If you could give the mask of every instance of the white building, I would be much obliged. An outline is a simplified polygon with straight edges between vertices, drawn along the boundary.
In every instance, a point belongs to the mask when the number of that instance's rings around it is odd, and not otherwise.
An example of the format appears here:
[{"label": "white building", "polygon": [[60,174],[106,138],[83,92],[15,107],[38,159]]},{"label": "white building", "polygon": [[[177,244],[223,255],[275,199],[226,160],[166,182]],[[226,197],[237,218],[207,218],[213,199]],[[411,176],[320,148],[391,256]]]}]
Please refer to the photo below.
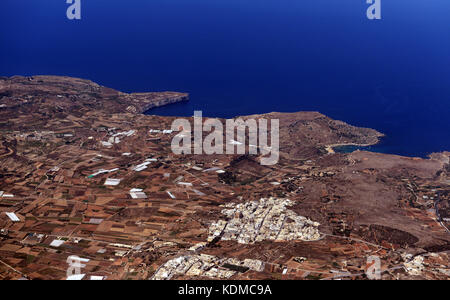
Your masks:
[{"label": "white building", "polygon": [[109,186],[116,186],[120,184],[121,180],[122,179],[113,179],[109,178],[105,181],[104,185]]}]

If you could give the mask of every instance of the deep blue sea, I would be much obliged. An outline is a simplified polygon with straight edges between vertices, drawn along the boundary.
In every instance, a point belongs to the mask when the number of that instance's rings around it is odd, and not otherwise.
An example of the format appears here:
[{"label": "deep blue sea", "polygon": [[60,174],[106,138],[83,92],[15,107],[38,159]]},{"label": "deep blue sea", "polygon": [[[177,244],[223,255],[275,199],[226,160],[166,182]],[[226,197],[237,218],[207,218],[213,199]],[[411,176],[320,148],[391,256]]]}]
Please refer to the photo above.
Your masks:
[{"label": "deep blue sea", "polygon": [[450,150],[450,0],[382,0],[382,20],[367,20],[366,15],[367,3],[363,0],[82,0],[81,21],[71,21],[66,18],[66,0],[0,0],[0,76],[46,74],[82,77],[125,92],[138,92],[171,90],[191,93],[191,102],[153,109],[150,114],[191,116],[194,110],[203,110],[204,115],[223,117],[277,111],[287,112],[313,110],[358,126],[374,128],[388,135],[374,150],[410,156],[424,156],[433,151]]}]

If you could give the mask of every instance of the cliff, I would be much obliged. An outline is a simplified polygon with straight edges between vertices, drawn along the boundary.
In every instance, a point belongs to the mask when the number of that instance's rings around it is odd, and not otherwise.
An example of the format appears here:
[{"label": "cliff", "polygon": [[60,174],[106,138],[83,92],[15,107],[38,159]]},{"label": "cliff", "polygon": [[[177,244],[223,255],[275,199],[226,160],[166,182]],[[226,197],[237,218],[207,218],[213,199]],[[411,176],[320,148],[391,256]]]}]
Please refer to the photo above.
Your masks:
[{"label": "cliff", "polygon": [[27,113],[38,111],[50,113],[56,109],[69,110],[83,112],[94,109],[109,113],[121,113],[125,112],[136,113],[141,113],[152,108],[182,101],[187,101],[189,97],[188,93],[166,92],[134,93],[130,94],[121,92],[110,88],[105,87],[91,81],[77,78],[53,76],[33,76],[29,77],[15,76],[10,78],[6,77],[0,77],[0,108],[14,108],[17,112]]}]

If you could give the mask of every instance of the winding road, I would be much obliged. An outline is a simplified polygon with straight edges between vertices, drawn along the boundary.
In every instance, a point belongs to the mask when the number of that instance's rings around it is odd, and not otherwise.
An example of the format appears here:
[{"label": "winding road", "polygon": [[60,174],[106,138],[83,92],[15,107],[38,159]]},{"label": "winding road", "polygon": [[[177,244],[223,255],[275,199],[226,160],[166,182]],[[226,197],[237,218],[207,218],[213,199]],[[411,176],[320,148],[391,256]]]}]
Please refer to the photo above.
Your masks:
[{"label": "winding road", "polygon": [[438,206],[441,201],[440,194],[440,193],[438,190],[436,200],[434,202],[435,211],[438,223],[450,234],[450,231],[443,222],[442,218],[439,211],[439,207]]}]

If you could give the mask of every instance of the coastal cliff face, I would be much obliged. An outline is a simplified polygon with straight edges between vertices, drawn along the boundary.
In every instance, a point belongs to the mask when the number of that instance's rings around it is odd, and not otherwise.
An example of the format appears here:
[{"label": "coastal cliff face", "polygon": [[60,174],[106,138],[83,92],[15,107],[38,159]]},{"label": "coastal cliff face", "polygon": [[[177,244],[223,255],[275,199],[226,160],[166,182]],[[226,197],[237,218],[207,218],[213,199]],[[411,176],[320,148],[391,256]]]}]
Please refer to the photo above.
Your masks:
[{"label": "coastal cliff face", "polygon": [[143,113],[153,108],[175,103],[187,101],[189,100],[189,96],[187,93],[165,92],[159,92],[157,93],[137,93],[127,94],[123,95],[125,99],[130,102],[130,106],[127,107],[127,111],[131,111],[137,113]]},{"label": "coastal cliff face", "polygon": [[[280,119],[280,162],[273,166],[262,166],[257,155],[175,155],[170,148],[175,132],[167,131],[175,118],[140,114],[149,108],[188,99],[188,94],[171,92],[126,94],[85,80],[65,77],[34,76],[26,77],[0,78],[0,259],[13,268],[0,268],[0,278],[64,279],[68,255],[92,258],[83,272],[90,275],[109,274],[108,279],[148,279],[170,259],[186,254],[186,249],[194,247],[198,253],[238,260],[260,261],[271,268],[232,273],[231,279],[258,279],[285,278],[293,279],[330,278],[337,275],[360,277],[370,255],[379,255],[384,267],[397,269],[382,275],[384,279],[449,279],[450,275],[441,270],[450,260],[445,251],[450,250],[450,177],[450,152],[433,154],[429,159],[411,158],[370,152],[332,153],[326,147],[338,144],[375,144],[382,135],[374,129],[358,128],[315,112],[273,113],[242,117]],[[226,239],[209,230],[231,220],[223,216],[224,206],[234,210]],[[270,211],[271,218],[266,218],[259,232],[250,232],[255,210],[259,212]],[[424,263],[413,268],[411,255],[425,254]],[[298,239],[298,231],[306,238],[309,230],[321,239]],[[198,275],[180,272],[178,278],[197,279]],[[246,244],[246,236],[259,237],[254,243]],[[310,276],[294,270],[308,268]],[[310,226],[299,228],[307,219]],[[208,279],[216,275],[204,273]]]},{"label": "coastal cliff face", "polygon": [[46,112],[51,115],[52,111],[59,110],[69,113],[72,111],[83,112],[89,110],[97,110],[107,113],[142,113],[149,109],[168,104],[184,101],[188,101],[189,97],[188,93],[166,92],[134,93],[130,94],[125,93],[109,88],[102,86],[88,80],[68,77],[50,76],[33,76],[29,77],[15,76],[10,78],[0,77],[0,108],[7,109],[13,109],[17,112],[26,113],[31,113],[37,111]]}]

